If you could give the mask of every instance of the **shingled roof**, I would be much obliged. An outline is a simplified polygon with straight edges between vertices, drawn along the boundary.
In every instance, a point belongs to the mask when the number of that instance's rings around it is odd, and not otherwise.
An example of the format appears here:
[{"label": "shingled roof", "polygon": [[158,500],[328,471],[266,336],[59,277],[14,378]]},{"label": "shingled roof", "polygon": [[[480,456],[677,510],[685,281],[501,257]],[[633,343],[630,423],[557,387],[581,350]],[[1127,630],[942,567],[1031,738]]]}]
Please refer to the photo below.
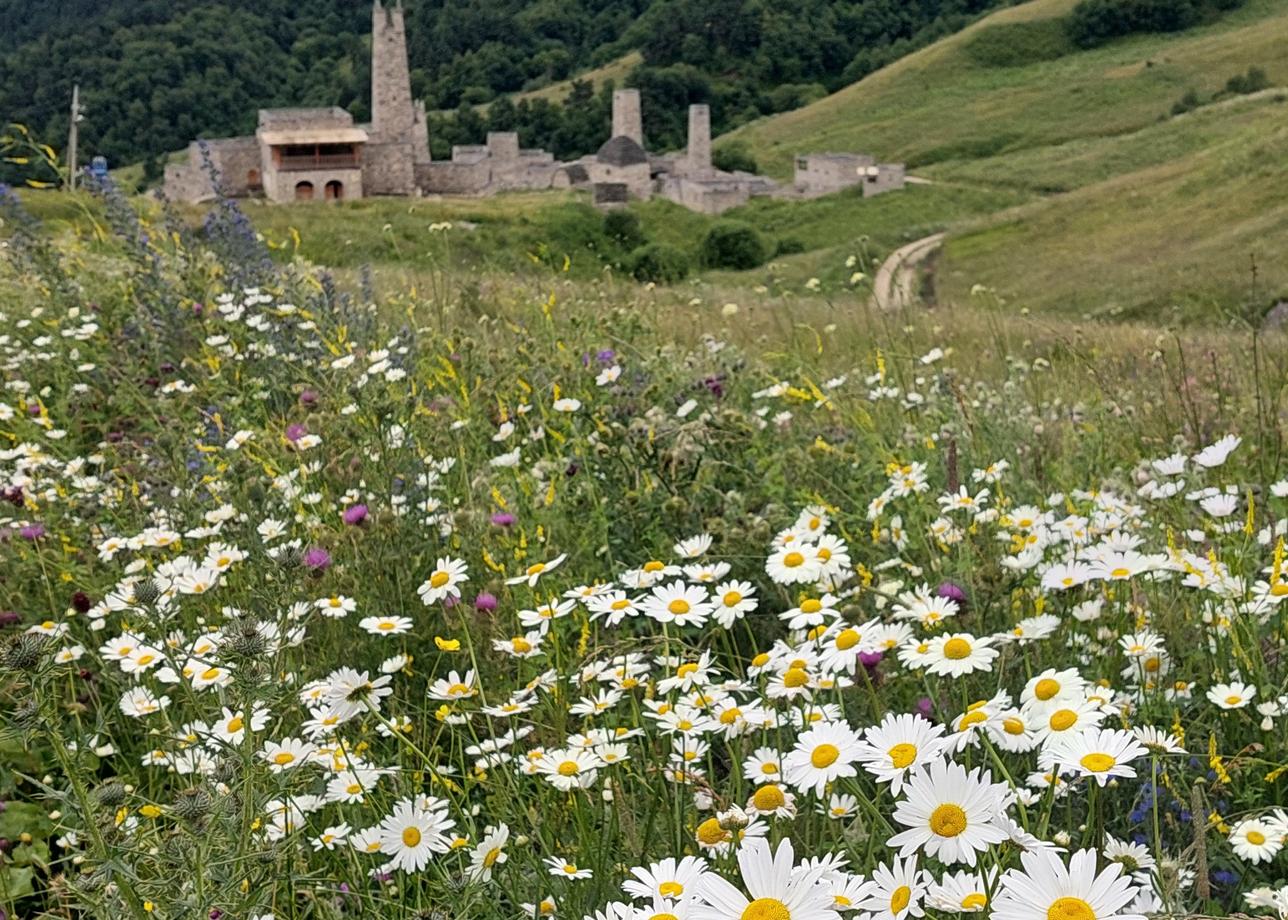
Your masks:
[{"label": "shingled roof", "polygon": [[613,166],[621,167],[648,163],[648,157],[644,149],[632,139],[623,135],[619,135],[612,138],[602,145],[596,153],[596,159],[601,162]]}]

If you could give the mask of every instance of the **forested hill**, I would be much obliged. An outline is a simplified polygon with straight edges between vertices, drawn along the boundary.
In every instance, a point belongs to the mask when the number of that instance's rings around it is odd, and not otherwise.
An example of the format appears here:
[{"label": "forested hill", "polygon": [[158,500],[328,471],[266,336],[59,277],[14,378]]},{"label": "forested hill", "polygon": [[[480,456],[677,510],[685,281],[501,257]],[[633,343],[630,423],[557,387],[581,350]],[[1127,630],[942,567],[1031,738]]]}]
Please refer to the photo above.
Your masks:
[{"label": "forested hill", "polygon": [[[1007,0],[623,0],[406,0],[414,90],[432,110],[458,110],[458,117],[435,125],[436,156],[451,143],[477,140],[487,128],[518,128],[525,144],[544,146],[563,156],[584,152],[603,140],[605,100],[582,89],[569,107],[541,100],[491,106],[485,119],[470,107],[564,79],[638,49],[644,60],[625,80],[642,91],[651,142],[661,146],[682,144],[685,104],[709,102],[717,132],[764,114],[795,108],[861,77],[904,53],[960,28],[981,12]],[[368,114],[370,5],[360,0],[67,0],[56,3],[0,0],[0,120],[21,122],[59,147],[66,133],[71,83],[80,82],[88,113],[84,148],[119,163],[153,159],[198,137],[249,132],[259,107],[294,104],[339,104],[363,120]]]}]

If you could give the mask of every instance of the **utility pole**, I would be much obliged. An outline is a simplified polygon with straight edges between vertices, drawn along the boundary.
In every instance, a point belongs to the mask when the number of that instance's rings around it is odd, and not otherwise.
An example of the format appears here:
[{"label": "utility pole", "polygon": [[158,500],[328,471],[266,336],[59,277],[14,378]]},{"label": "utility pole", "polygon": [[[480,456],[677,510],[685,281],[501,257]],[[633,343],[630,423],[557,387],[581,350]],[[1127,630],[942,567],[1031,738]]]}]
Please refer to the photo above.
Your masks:
[{"label": "utility pole", "polygon": [[68,189],[74,191],[77,183],[78,139],[78,126],[83,117],[83,112],[79,99],[79,84],[74,84],[70,116],[70,123],[68,149],[68,166],[69,170]]}]

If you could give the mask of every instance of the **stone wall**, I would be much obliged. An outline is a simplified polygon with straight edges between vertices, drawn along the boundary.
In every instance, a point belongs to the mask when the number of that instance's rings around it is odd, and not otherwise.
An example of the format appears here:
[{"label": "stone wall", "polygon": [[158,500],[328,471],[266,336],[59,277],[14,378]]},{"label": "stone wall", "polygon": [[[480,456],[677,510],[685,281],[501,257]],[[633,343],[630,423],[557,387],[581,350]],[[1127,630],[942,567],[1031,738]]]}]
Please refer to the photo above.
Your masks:
[{"label": "stone wall", "polygon": [[411,196],[416,190],[414,154],[411,142],[396,142],[382,143],[368,142],[363,151],[362,169],[366,194],[377,195]]},{"label": "stone wall", "polygon": [[[218,172],[222,189],[229,197],[244,197],[252,193],[252,179],[258,177],[262,183],[262,165],[259,146],[254,136],[213,141],[207,144],[211,161]],[[174,201],[198,202],[210,200],[215,197],[210,178],[204,166],[200,142],[193,142],[188,146],[186,163],[167,165],[164,178],[164,193],[167,199]]]},{"label": "stone wall", "polygon": [[863,183],[863,197],[869,197],[887,192],[901,189],[905,187],[906,177],[904,164],[879,164],[877,177],[868,177]]},{"label": "stone wall", "polygon": [[297,201],[296,186],[303,182],[313,183],[313,201],[325,201],[325,187],[329,182],[338,181],[343,187],[342,198],[346,200],[362,198],[364,193],[363,170],[358,168],[344,169],[294,170],[286,171],[268,170],[264,176],[264,191],[269,200],[281,203]]},{"label": "stone wall", "polygon": [[488,187],[491,175],[490,168],[485,159],[473,163],[438,161],[417,166],[415,172],[416,185],[427,194],[462,195],[481,195]]},{"label": "stone wall", "polygon": [[860,154],[816,154],[797,157],[794,183],[804,196],[809,197],[827,194],[858,184],[864,178],[860,171],[876,164],[873,157]]}]

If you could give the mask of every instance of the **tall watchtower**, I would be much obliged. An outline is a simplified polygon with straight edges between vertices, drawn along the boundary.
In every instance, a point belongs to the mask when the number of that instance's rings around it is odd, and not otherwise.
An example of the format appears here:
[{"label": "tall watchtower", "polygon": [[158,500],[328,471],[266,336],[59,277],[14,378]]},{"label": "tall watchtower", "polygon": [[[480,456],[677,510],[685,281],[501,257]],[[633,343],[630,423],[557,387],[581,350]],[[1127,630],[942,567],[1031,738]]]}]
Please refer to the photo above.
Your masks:
[{"label": "tall watchtower", "polygon": [[415,166],[430,163],[427,123],[423,104],[412,99],[402,0],[393,0],[392,5],[385,5],[384,0],[375,0],[373,7],[372,46],[372,117],[365,167],[368,192],[374,194],[410,195],[415,191]]}]

